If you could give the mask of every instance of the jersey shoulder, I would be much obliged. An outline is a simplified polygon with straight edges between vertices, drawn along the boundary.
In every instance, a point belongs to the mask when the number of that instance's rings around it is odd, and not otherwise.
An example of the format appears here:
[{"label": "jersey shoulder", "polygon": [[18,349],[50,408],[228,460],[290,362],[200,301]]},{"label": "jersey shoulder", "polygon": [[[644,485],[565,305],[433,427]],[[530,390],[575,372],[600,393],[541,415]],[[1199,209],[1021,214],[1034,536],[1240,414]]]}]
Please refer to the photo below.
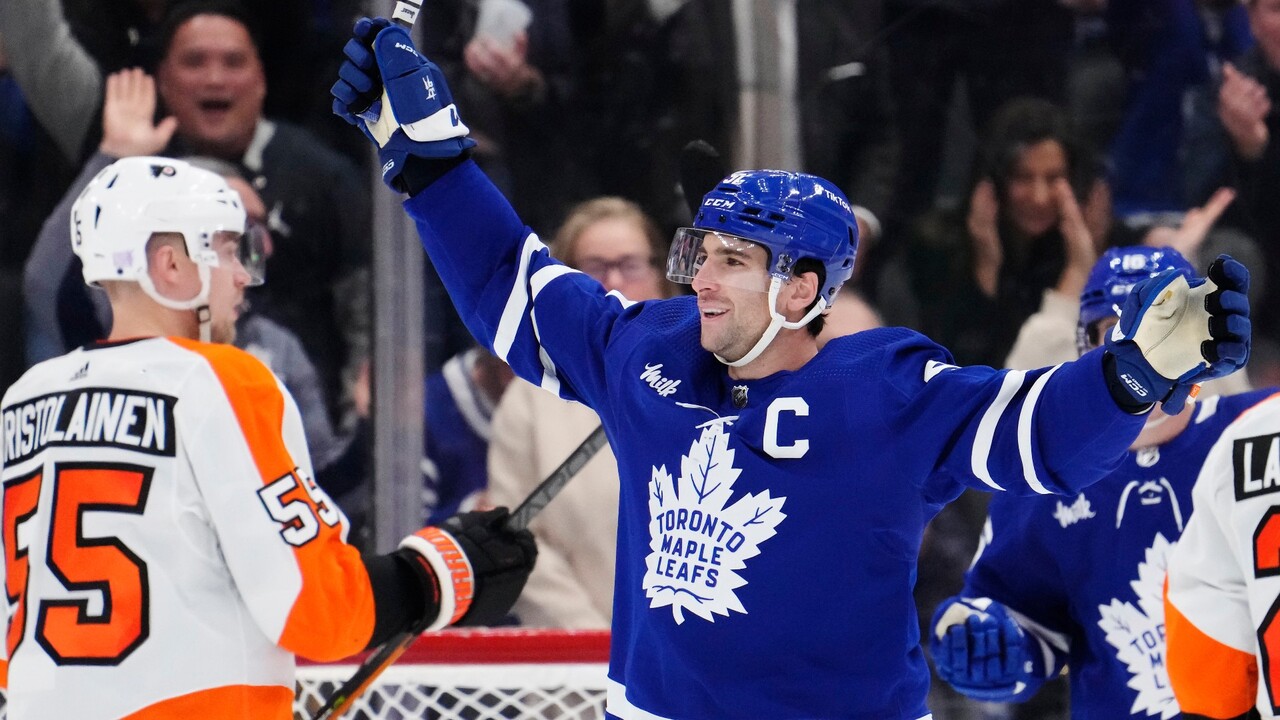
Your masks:
[{"label": "jersey shoulder", "polygon": [[168,341],[206,363],[225,387],[262,388],[279,387],[279,381],[272,371],[256,356],[232,345],[219,343],[208,343],[182,338],[167,338]]},{"label": "jersey shoulder", "polygon": [[1256,407],[1261,407],[1275,397],[1280,397],[1280,387],[1268,387],[1241,393],[1210,398],[1197,403],[1196,414],[1192,422],[1196,424],[1215,423],[1225,427]]},{"label": "jersey shoulder", "polygon": [[901,389],[918,386],[942,369],[953,366],[953,358],[946,349],[916,331],[900,327],[887,327],[867,330],[830,340],[806,367],[803,374],[814,379],[829,376],[853,377],[871,374]]}]

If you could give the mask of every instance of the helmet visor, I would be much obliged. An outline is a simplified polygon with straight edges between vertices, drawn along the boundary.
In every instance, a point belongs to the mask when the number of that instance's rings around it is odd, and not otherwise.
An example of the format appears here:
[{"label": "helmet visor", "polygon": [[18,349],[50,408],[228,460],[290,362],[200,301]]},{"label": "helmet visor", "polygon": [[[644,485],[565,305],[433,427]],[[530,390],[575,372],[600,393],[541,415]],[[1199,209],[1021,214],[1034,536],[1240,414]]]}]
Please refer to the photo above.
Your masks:
[{"label": "helmet visor", "polygon": [[673,240],[667,263],[667,277],[675,283],[692,284],[696,278],[701,283],[722,285],[755,292],[768,292],[770,278],[769,268],[770,253],[765,246],[738,236],[711,230],[684,227],[678,229]]},{"label": "helmet visor", "polygon": [[249,277],[248,286],[262,285],[265,281],[265,269],[268,252],[269,233],[264,226],[250,221],[244,233],[235,233],[231,231],[219,231],[216,246],[217,267],[235,270],[242,269]]}]

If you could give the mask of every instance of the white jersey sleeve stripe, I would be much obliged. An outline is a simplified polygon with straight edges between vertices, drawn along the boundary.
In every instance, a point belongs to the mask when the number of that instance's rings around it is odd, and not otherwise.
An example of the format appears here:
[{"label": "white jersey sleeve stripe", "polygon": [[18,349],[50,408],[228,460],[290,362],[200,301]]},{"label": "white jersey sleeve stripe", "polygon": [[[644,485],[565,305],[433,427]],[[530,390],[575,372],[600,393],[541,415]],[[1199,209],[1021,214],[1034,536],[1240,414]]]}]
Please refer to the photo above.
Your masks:
[{"label": "white jersey sleeve stripe", "polygon": [[494,340],[494,354],[506,363],[521,324],[527,312],[530,301],[528,293],[528,270],[533,253],[546,248],[536,235],[531,233],[526,238],[521,247],[519,268],[517,274],[501,316]]},{"label": "white jersey sleeve stripe", "polygon": [[993,480],[988,465],[990,455],[997,426],[1006,408],[1022,385],[1026,373],[1022,371],[1007,371],[998,394],[985,411],[981,420],[973,442],[971,461],[971,468],[974,475],[991,488],[1003,491],[1002,487]]},{"label": "white jersey sleeve stripe", "polygon": [[624,309],[636,304],[636,302],[627,298],[618,290],[613,290],[608,293],[608,296],[616,298]]},{"label": "white jersey sleeve stripe", "polygon": [[560,391],[560,381],[556,371],[556,365],[542,345],[541,335],[537,319],[536,303],[538,297],[548,284],[555,279],[562,276],[580,272],[566,266],[557,264],[545,266],[534,273],[530,281],[530,285],[532,292],[532,298],[535,308],[531,313],[535,337],[538,342],[538,354],[543,370],[542,381],[538,384],[541,388],[558,396]]},{"label": "white jersey sleeve stripe", "polygon": [[1039,478],[1035,466],[1031,436],[1033,416],[1037,406],[1040,395],[1048,380],[1062,365],[1058,364],[1037,378],[1024,401],[1019,417],[1018,430],[1018,445],[1024,473],[1024,478],[1033,491],[1039,494],[1051,494],[1050,490],[1046,488]]},{"label": "white jersey sleeve stripe", "polygon": [[551,281],[563,275],[581,272],[563,265],[548,265],[541,268],[534,273],[530,281],[530,286],[532,289],[532,298],[535,303],[539,294]]}]

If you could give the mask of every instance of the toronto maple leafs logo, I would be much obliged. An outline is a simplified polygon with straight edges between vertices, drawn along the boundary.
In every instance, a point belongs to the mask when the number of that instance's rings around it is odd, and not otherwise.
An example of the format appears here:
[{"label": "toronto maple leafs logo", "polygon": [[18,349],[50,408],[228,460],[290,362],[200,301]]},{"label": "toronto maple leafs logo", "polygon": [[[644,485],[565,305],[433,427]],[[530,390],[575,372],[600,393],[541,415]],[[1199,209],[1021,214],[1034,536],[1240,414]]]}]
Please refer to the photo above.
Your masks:
[{"label": "toronto maple leafs logo", "polygon": [[768,489],[758,495],[746,494],[731,504],[732,488],[742,471],[734,466],[735,451],[728,447],[729,437],[724,430],[727,419],[704,424],[700,437],[692,445],[688,455],[682,456],[679,478],[673,478],[664,465],[653,468],[649,488],[651,551],[647,558],[643,586],[652,608],[670,606],[677,625],[685,621],[685,610],[714,623],[714,614],[728,616],[730,611],[747,613],[734,591],[748,583],[739,573],[746,565],[746,561],[760,553],[759,544],[776,534],[776,527],[786,516],[781,510],[786,497],[771,498]]},{"label": "toronto maple leafs logo", "polygon": [[1168,563],[1168,558],[1176,544],[1157,532],[1151,547],[1146,550],[1144,562],[1139,563],[1137,579],[1129,583],[1137,596],[1139,607],[1113,598],[1109,605],[1099,605],[1100,618],[1097,625],[1106,633],[1106,639],[1116,650],[1117,659],[1126,666],[1131,676],[1127,683],[1137,694],[1130,709],[1130,715],[1157,716],[1164,720],[1178,716],[1179,709],[1170,686],[1165,658],[1165,626],[1163,600],[1163,585]]}]

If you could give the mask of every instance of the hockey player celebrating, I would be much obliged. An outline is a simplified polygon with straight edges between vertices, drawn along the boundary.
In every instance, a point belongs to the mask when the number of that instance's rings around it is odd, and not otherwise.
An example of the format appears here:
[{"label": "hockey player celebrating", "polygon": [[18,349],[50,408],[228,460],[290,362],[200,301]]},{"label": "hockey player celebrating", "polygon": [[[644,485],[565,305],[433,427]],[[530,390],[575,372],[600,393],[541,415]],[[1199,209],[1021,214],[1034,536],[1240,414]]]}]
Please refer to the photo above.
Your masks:
[{"label": "hockey player celebrating", "polygon": [[[968,572],[962,593],[942,603],[934,614],[930,643],[939,675],[962,693],[986,701],[1024,701],[1069,665],[1072,718],[1179,717],[1179,708],[1169,684],[1164,638],[1163,581],[1169,557],[1192,513],[1192,486],[1210,448],[1231,421],[1275,392],[1274,388],[1224,397],[1212,397],[1173,415],[1154,409],[1120,466],[1101,481],[1070,497],[1017,498],[994,496],[978,557]],[[1118,309],[1137,282],[1170,271],[1193,280],[1192,266],[1172,248],[1129,247],[1110,249],[1096,262],[1082,294],[1077,336],[1081,355],[1098,348],[1120,319]]]},{"label": "hockey player celebrating", "polygon": [[555,261],[466,154],[472,144],[438,67],[419,56],[405,30],[367,19],[358,22],[335,88],[335,111],[377,142],[385,182],[410,196],[404,204],[457,307],[476,337],[530,381],[598,412],[620,466],[620,513],[607,713],[617,718],[865,718],[911,720],[930,716],[924,702],[929,680],[911,594],[924,523],[967,486],[1022,493],[1073,493],[1115,468],[1156,400],[1177,411],[1195,381],[1239,368],[1248,351],[1247,272],[1229,258],[1215,263],[1206,282],[1168,273],[1140,286],[1115,338],[1078,361],[1030,373],[954,367],[946,350],[907,329],[880,329],[816,344],[823,312],[851,273],[858,228],[848,201],[833,184],[811,175],[769,170],[734,173],[704,197],[693,226],[677,232],[668,262],[669,278],[692,285],[698,296],[635,303]]},{"label": "hockey player celebrating", "polygon": [[347,519],[315,483],[297,407],[283,386],[260,361],[230,345],[246,286],[261,280],[262,249],[247,246],[244,206],[222,177],[178,160],[134,156],[109,165],[87,186],[72,208],[72,238],[86,281],[107,291],[115,321],[108,341],[41,363],[27,373],[3,396],[3,488],[0,532],[9,609],[4,655],[10,720],[83,718],[292,718],[295,654],[318,660],[338,659],[371,647],[427,617],[433,626],[489,623],[505,614],[522,587],[537,554],[530,534],[504,531],[505,510],[463,514],[409,536],[391,555],[363,556],[346,542]]}]

